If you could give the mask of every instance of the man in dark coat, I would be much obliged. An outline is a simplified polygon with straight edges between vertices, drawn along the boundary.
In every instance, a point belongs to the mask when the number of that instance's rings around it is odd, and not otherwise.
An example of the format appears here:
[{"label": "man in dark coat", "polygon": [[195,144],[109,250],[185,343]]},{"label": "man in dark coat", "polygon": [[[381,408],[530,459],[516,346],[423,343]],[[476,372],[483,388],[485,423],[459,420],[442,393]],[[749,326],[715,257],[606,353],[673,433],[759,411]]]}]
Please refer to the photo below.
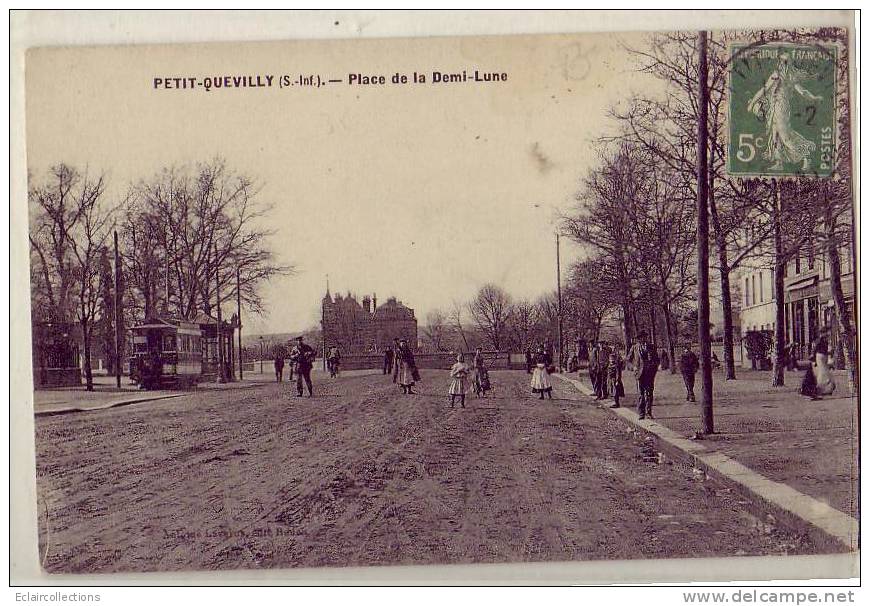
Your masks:
[{"label": "man in dark coat", "polygon": [[277,382],[282,382],[283,378],[283,371],[285,363],[284,358],[284,352],[281,348],[277,348],[275,353],[274,364],[276,379]]},{"label": "man in dark coat", "polygon": [[291,352],[290,357],[291,361],[296,364],[297,376],[297,397],[303,396],[303,379],[307,387],[309,397],[313,397],[313,390],[311,376],[311,372],[316,355],[315,349],[304,343],[304,337],[301,335],[297,337],[297,344]]},{"label": "man in dark coat", "polygon": [[527,374],[532,374],[533,360],[531,348],[527,346],[525,353],[525,361]]},{"label": "man in dark coat", "polygon": [[659,362],[658,356],[654,347],[649,344],[646,333],[642,331],[638,336],[638,342],[633,345],[629,353],[628,359],[633,368],[639,392],[638,407],[639,419],[652,418],[652,406],[654,382]]},{"label": "man in dark coat", "polygon": [[392,373],[394,354],[392,347],[388,345],[384,353],[383,368],[383,374],[387,375]]},{"label": "man in dark coat", "polygon": [[684,345],[684,350],[681,356],[679,366],[686,388],[686,401],[695,402],[696,400],[694,392],[695,377],[699,367],[699,360],[697,356],[691,349],[690,345]]}]

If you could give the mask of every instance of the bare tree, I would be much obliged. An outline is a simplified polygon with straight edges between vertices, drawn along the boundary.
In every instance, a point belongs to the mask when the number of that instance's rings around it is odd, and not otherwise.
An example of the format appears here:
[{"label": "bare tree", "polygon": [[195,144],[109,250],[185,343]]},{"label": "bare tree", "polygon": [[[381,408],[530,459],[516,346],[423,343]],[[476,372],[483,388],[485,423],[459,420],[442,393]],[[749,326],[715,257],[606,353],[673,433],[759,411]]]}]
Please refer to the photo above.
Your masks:
[{"label": "bare tree", "polygon": [[499,351],[504,343],[511,311],[511,300],[509,295],[501,288],[493,284],[486,284],[479,291],[476,297],[468,306],[471,316],[477,327],[485,336],[489,344],[494,350]]},{"label": "bare tree", "polygon": [[599,340],[601,327],[604,320],[619,304],[612,284],[608,283],[600,269],[604,261],[596,257],[574,263],[570,268],[563,295],[564,299],[563,307],[567,307],[575,330],[574,338]]},{"label": "bare tree", "polygon": [[426,317],[426,323],[423,329],[424,338],[426,339],[434,351],[443,351],[447,328],[447,317],[442,311],[437,309],[428,313]]},{"label": "bare tree", "polygon": [[524,299],[515,303],[511,308],[510,316],[508,320],[508,330],[510,337],[512,348],[518,351],[521,351],[530,345],[539,330],[537,308],[533,303]]},{"label": "bare tree", "polygon": [[278,262],[268,243],[274,231],[258,227],[271,207],[258,201],[259,190],[251,178],[232,172],[220,158],[191,167],[171,167],[131,187],[123,230],[125,245],[125,263],[133,285],[138,293],[144,315],[158,312],[158,301],[167,313],[190,319],[200,311],[210,313],[216,303],[214,289],[215,273],[219,274],[222,303],[236,300],[236,272],[238,268],[242,303],[255,314],[263,311],[259,288],[265,282],[276,276],[293,274],[293,267]]},{"label": "bare tree", "polygon": [[469,345],[463,323],[464,311],[463,313],[464,308],[463,304],[455,300],[452,303],[450,312],[447,319],[461,338],[464,346],[464,351],[469,351]]},{"label": "bare tree", "polygon": [[46,183],[30,188],[29,196],[34,213],[31,244],[40,260],[44,290],[52,307],[48,314],[50,318],[65,321],[75,317],[82,331],[83,365],[87,390],[93,390],[92,362],[91,358],[93,332],[100,306],[100,259],[105,253],[106,243],[112,228],[113,209],[104,204],[105,180],[103,175],[92,177],[72,167],[62,164],[51,168]]}]

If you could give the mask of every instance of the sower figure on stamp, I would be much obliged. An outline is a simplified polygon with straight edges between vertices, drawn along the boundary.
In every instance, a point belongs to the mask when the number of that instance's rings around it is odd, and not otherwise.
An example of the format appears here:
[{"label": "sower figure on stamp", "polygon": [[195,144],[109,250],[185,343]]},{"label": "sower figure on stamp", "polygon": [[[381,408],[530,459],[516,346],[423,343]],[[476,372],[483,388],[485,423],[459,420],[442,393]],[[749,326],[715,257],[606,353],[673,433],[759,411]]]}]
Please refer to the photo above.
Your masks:
[{"label": "sower figure on stamp", "polygon": [[307,387],[309,397],[313,397],[313,389],[311,377],[311,372],[316,355],[315,349],[304,343],[304,337],[301,335],[297,337],[297,343],[291,352],[290,356],[291,362],[296,364],[297,379],[296,383],[297,393],[297,397],[303,396],[303,379]]},{"label": "sower figure on stamp", "polygon": [[695,377],[699,367],[699,360],[697,356],[691,349],[690,345],[686,344],[680,359],[679,365],[686,389],[686,401],[695,402],[696,400],[694,392]]},{"label": "sower figure on stamp", "polygon": [[638,342],[633,345],[629,354],[629,361],[632,365],[638,388],[639,395],[638,402],[639,419],[652,418],[652,403],[654,379],[659,361],[654,349],[648,342],[646,332],[641,332],[638,336]]}]

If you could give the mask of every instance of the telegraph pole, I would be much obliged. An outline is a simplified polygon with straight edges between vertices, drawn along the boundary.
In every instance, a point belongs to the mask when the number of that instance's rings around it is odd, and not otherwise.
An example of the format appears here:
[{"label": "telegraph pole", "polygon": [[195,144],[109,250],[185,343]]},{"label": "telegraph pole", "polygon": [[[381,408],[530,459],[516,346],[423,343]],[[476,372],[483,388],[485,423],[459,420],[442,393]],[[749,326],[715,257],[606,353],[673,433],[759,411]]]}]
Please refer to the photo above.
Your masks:
[{"label": "telegraph pole", "polygon": [[216,243],[214,247],[215,259],[215,275],[217,307],[217,336],[218,358],[219,369],[218,374],[218,383],[225,383],[227,379],[225,371],[224,360],[222,325],[222,319],[220,289],[219,268],[220,266],[217,245]]},{"label": "telegraph pole", "polygon": [[563,356],[563,317],[562,302],[561,279],[560,254],[560,237],[558,231],[556,234],[556,258],[557,280],[558,317],[558,331],[557,335],[558,343],[558,368],[561,373],[563,370],[562,366]]},{"label": "telegraph pole", "polygon": [[236,276],[237,288],[237,306],[238,328],[238,355],[239,377],[239,381],[243,381],[243,367],[242,344],[242,336],[241,332],[242,328],[241,315],[241,301],[240,278],[240,267],[237,266]]},{"label": "telegraph pole", "polygon": [[705,436],[714,433],[713,404],[713,391],[710,326],[709,277],[708,172],[708,110],[709,106],[707,42],[707,31],[699,31],[698,36],[699,57],[698,78],[698,103],[699,115],[697,141],[697,275],[698,332],[700,353],[701,387],[701,410],[702,432]]},{"label": "telegraph pole", "polygon": [[115,271],[114,323],[115,325],[115,363],[116,385],[120,390],[121,386],[121,353],[123,341],[122,323],[121,322],[122,316],[121,303],[122,305],[121,286],[121,270],[118,237],[117,231],[114,231],[114,249]]}]

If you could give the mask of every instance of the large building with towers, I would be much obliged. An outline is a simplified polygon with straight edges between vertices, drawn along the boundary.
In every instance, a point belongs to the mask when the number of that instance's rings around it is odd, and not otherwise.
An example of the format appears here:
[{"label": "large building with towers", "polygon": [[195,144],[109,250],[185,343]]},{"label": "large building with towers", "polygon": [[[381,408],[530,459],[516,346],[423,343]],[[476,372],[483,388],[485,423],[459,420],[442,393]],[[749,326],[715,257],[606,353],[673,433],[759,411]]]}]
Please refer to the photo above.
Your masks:
[{"label": "large building with towers", "polygon": [[336,344],[342,352],[350,353],[381,352],[388,345],[392,345],[394,338],[405,338],[413,349],[417,347],[417,320],[412,308],[407,307],[394,297],[389,298],[379,306],[376,295],[365,295],[360,303],[355,296],[348,293],[345,297],[338,293],[333,298],[328,289],[322,301],[322,330],[324,346],[329,347]]}]

